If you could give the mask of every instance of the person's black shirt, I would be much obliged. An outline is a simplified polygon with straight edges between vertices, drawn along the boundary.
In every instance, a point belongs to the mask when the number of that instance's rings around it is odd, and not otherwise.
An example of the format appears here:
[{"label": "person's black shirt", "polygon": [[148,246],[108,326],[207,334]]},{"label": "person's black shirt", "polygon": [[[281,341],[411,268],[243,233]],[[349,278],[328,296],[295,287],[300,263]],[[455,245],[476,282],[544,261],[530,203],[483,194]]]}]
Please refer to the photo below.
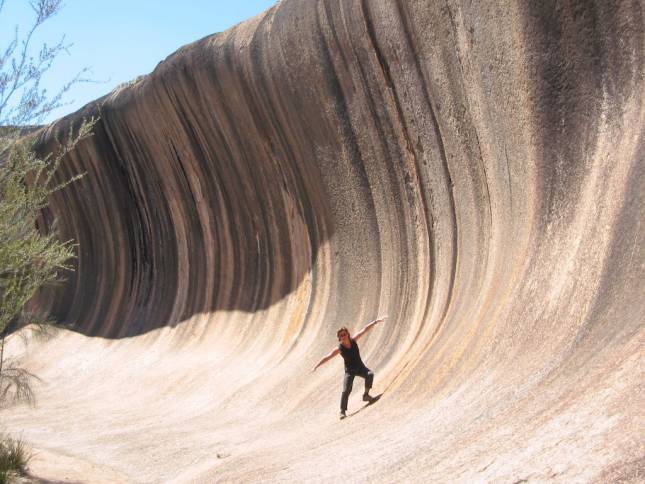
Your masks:
[{"label": "person's black shirt", "polygon": [[363,372],[366,368],[360,356],[360,351],[358,345],[355,340],[350,338],[351,346],[350,348],[346,348],[342,343],[339,346],[340,353],[344,360],[345,366],[345,372],[350,373],[359,373]]}]

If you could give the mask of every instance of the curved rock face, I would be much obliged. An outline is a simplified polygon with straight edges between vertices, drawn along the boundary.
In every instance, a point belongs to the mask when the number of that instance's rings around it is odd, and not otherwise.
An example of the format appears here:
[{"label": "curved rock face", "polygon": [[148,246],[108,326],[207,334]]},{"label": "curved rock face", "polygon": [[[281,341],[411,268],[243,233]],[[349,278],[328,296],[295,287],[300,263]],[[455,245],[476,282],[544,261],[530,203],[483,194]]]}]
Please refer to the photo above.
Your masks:
[{"label": "curved rock face", "polygon": [[[90,459],[116,465],[132,480],[334,479],[341,473],[352,478],[394,481],[559,479],[606,480],[643,476],[643,366],[645,251],[643,224],[645,183],[643,14],[641,2],[515,2],[321,1],[285,0],[269,11],[234,28],[182,48],[145,77],[119,89],[66,120],[100,114],[94,135],[74,152],[60,177],[83,171],[88,175],[57,196],[52,205],[64,236],[79,242],[77,270],[46,303],[54,315],[95,340],[71,334],[47,344],[47,355],[60,361],[49,374],[54,381],[71,368],[96,351],[104,359],[76,384],[96,388],[74,400],[76,418],[92,420],[89,401],[111,402],[106,393],[131,384],[132,399],[115,405],[124,412],[110,424],[126,428],[123,447]],[[366,364],[375,370],[380,403],[340,424],[333,422],[340,395],[340,365],[307,373],[335,344],[336,328],[345,324],[356,332],[366,320],[389,314],[360,344]],[[84,459],[109,441],[77,430],[71,442]],[[182,457],[154,439],[153,432],[191,436]],[[25,434],[44,447],[50,432]],[[54,416],[42,417],[41,428],[58,429]],[[50,389],[49,402],[63,396]]]}]

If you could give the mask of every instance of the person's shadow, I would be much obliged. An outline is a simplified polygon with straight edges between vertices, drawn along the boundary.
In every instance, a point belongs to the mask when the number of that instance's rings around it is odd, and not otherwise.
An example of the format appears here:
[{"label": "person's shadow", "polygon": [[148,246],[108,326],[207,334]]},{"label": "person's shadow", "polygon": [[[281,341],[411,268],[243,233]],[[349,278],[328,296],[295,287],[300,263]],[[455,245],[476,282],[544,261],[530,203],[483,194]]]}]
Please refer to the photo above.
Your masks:
[{"label": "person's shadow", "polygon": [[360,408],[352,413],[348,414],[348,417],[351,417],[357,414],[362,411],[366,408],[372,405],[378,401],[382,396],[385,392],[383,392],[373,397],[372,401],[368,402]]}]

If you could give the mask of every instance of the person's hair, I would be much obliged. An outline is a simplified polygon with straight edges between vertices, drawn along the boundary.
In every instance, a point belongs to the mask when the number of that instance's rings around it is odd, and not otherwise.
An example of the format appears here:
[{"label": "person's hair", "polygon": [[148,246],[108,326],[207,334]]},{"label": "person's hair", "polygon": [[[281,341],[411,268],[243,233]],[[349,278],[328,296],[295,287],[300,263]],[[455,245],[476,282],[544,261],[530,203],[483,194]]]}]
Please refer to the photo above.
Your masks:
[{"label": "person's hair", "polygon": [[349,330],[345,327],[341,327],[337,332],[337,338],[339,337],[340,333],[345,332],[349,335],[351,335],[350,334]]}]

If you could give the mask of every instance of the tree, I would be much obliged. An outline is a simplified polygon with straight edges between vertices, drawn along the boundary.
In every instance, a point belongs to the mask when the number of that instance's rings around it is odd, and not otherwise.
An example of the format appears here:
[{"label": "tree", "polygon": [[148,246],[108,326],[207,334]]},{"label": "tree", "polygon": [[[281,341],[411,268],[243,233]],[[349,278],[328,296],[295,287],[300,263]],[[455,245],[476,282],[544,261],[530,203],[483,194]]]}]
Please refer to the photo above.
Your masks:
[{"label": "tree", "polygon": [[[71,270],[67,262],[75,255],[73,241],[60,241],[55,230],[38,224],[39,217],[51,194],[77,179],[76,177],[59,184],[54,183],[54,175],[65,155],[74,148],[79,141],[90,134],[94,120],[84,122],[75,133],[70,129],[63,143],[58,143],[56,152],[43,157],[36,155],[31,134],[47,114],[62,105],[62,98],[72,85],[82,81],[83,70],[51,97],[41,85],[42,76],[52,65],[57,56],[68,48],[63,38],[51,48],[44,44],[35,56],[31,55],[31,45],[34,32],[47,20],[59,12],[62,0],[35,0],[29,3],[34,13],[34,21],[24,38],[20,38],[17,26],[13,38],[5,50],[0,50],[0,403],[10,398],[14,400],[34,401],[30,382],[36,376],[4,360],[5,341],[12,324],[25,315],[25,306],[41,286],[61,280],[64,271]],[[6,1],[0,0],[0,15]]]},{"label": "tree", "polygon": [[[58,56],[72,45],[66,44],[64,35],[53,47],[43,44],[36,56],[32,55],[32,41],[34,34],[43,23],[57,14],[62,7],[62,0],[37,0],[28,2],[34,13],[34,21],[24,38],[20,38],[18,26],[15,27],[13,39],[4,51],[0,50],[0,124],[5,130],[0,140],[7,142],[15,140],[17,128],[39,123],[51,112],[64,104],[62,98],[74,84],[87,80],[82,77],[89,69],[83,69],[50,98],[46,89],[41,87],[42,77],[51,67]],[[0,16],[6,1],[0,0]]]}]

